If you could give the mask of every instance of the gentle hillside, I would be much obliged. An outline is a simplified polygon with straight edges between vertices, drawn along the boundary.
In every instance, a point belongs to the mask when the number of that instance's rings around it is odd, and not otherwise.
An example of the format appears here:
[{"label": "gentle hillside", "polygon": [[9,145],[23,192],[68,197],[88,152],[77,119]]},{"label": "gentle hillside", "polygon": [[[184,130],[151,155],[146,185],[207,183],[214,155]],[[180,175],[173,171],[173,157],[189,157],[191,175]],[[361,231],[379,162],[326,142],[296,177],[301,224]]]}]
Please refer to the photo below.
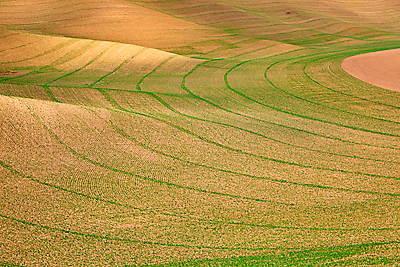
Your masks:
[{"label": "gentle hillside", "polygon": [[356,55],[399,48],[400,4],[393,0],[367,1],[260,1],[213,0],[141,1],[109,0],[78,1],[44,0],[0,0],[0,193],[0,266],[63,266],[70,265],[123,266],[146,265],[197,266],[334,265],[347,266],[397,264],[400,260],[400,94],[359,80],[342,69],[342,60]]},{"label": "gentle hillside", "polygon": [[206,40],[216,32],[200,25],[182,20],[142,6],[137,4],[122,0],[110,0],[80,1],[76,0],[62,1],[22,1],[3,1],[0,6],[2,13],[2,24],[13,29],[21,29],[32,33],[56,35],[89,39],[111,41],[167,49],[187,45],[193,42]]}]

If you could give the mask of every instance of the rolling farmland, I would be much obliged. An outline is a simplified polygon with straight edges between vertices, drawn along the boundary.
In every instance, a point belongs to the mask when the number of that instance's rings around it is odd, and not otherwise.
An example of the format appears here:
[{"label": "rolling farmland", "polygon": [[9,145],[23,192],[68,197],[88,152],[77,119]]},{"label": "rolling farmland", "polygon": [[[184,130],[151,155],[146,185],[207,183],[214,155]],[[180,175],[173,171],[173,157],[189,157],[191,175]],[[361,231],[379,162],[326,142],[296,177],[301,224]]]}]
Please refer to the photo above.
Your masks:
[{"label": "rolling farmland", "polygon": [[[396,80],[400,43],[400,3],[394,0],[356,1],[175,0],[88,0],[2,0],[0,7],[0,266],[129,266],[144,265],[167,266],[335,266],[395,265],[400,263],[400,94]],[[372,74],[354,77],[344,70],[358,64],[373,70]],[[379,50],[385,59],[364,56]],[[364,58],[366,63],[353,63],[356,58]],[[372,75],[374,82],[366,82]]]}]

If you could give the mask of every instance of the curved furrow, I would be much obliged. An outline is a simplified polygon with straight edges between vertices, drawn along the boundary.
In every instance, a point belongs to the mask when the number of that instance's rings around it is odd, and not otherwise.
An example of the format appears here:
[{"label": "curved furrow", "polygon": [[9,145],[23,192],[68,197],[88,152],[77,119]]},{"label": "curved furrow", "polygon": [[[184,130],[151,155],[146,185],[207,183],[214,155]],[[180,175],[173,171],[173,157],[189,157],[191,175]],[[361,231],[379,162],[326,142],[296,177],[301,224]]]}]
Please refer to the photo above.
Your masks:
[{"label": "curved furrow", "polygon": [[[320,83],[316,80],[311,78],[306,72],[306,68],[312,64],[313,68],[318,67],[319,71],[323,71],[324,69],[319,67],[319,65],[315,62],[326,59],[337,60],[344,57],[343,55],[336,53],[334,57],[331,56],[319,55],[316,59],[312,58],[303,59],[298,61],[293,61],[290,66],[290,70],[294,71],[298,70],[299,73],[303,73],[305,77],[303,77],[296,82],[308,88],[307,92],[302,92],[304,96],[309,98],[307,99],[313,99],[313,95],[307,93],[310,91],[314,91],[316,95],[321,94],[321,95],[326,94],[328,99],[331,98],[335,103],[335,98],[339,99],[336,102],[340,103],[340,101],[347,102],[355,101],[354,99],[365,101],[375,104],[383,106],[387,106],[387,108],[394,108],[394,111],[397,111],[400,107],[392,105],[385,103],[375,101],[358,96],[347,93],[344,93],[334,89],[333,85],[329,86],[325,86]],[[330,108],[336,108],[340,111],[356,115],[362,117],[380,120],[384,122],[391,122],[395,124],[399,123],[398,121],[394,121],[387,118],[383,118],[370,116],[360,113],[353,113],[355,112],[350,110],[344,109],[338,109],[337,107],[333,107],[327,106]],[[316,98],[314,102],[321,104],[325,104],[324,100]],[[331,96],[328,91],[336,93]],[[323,88],[323,90],[318,90],[319,86]],[[348,98],[340,98],[345,96],[348,96]],[[311,80],[311,84],[306,81]],[[327,100],[326,104],[330,104]],[[339,85],[333,84],[337,87]],[[318,100],[323,103],[317,102]],[[300,71],[299,69],[303,69]]]},{"label": "curved furrow", "polygon": [[[321,68],[317,64],[318,69],[318,73],[312,70],[307,71],[307,69],[313,68],[317,67],[315,65],[316,61],[312,61],[304,65],[303,69],[304,75],[314,83],[330,91],[356,99],[380,106],[384,106],[395,109],[395,110],[400,109],[400,106],[395,105],[383,102],[384,101],[379,101],[355,94],[355,91],[350,91],[341,84],[335,83],[335,88],[331,85],[329,86],[325,85],[326,81],[325,80],[321,81],[321,74],[327,76],[326,71],[333,75],[331,69],[331,65],[338,61],[342,61],[341,57],[330,59],[328,62],[324,60],[324,65],[329,64]],[[321,61],[325,59],[325,57],[321,57],[318,61],[321,60]],[[318,80],[317,80],[311,76],[318,76]],[[332,79],[331,75],[325,79]]]},{"label": "curved furrow", "polygon": [[[77,73],[90,65],[97,60],[110,49],[111,49],[114,44],[110,44],[102,43],[102,44],[96,47],[96,48],[100,50],[95,52],[97,55],[95,55],[92,59],[82,66],[74,70],[56,78],[56,79],[50,81],[43,85],[48,86],[52,84],[56,86],[58,81],[64,79]],[[105,46],[104,48],[101,46]]]},{"label": "curved furrow", "polygon": [[[106,164],[95,161],[86,156],[79,153],[65,143],[48,127],[42,123],[43,128],[48,131],[50,135],[62,145],[72,154],[94,165],[114,172],[119,173],[141,179],[151,181],[155,183],[166,185],[172,187],[181,189],[185,189],[199,192],[207,194],[216,195],[232,198],[255,201],[258,202],[275,202],[269,200],[254,198],[243,196],[228,194],[220,192],[216,192],[204,190],[199,188],[190,187],[182,185],[172,183],[165,181],[147,177],[140,175],[134,173],[129,171],[126,171],[112,167],[111,167]],[[40,118],[35,114],[31,113],[34,118],[40,122]],[[277,204],[288,205],[292,205],[285,203],[279,203]]]},{"label": "curved furrow", "polygon": [[[288,181],[280,180],[275,180],[278,181],[286,183]],[[312,186],[314,185],[309,184],[304,185],[307,186]],[[318,187],[323,188],[320,186],[315,186]],[[361,192],[362,190],[361,191],[357,191],[357,192]],[[367,193],[371,193],[373,192],[369,192]],[[325,187],[328,188],[329,190],[329,187]],[[297,183],[292,183],[295,184]],[[96,164],[98,164],[97,162]],[[233,173],[232,171],[231,173]],[[298,182],[297,184],[299,184]],[[339,190],[341,190],[340,188]]]},{"label": "curved furrow", "polygon": [[[261,10],[257,13],[271,12],[272,16],[275,14],[275,19],[283,22],[292,23],[296,23],[296,20],[300,21],[304,20],[304,10],[306,15],[311,15],[324,18],[331,19],[335,21],[339,21],[341,23],[357,25],[360,25],[358,20],[357,22],[352,21],[353,18],[357,18],[353,9],[355,7],[351,7],[346,3],[342,3],[337,6],[334,5],[338,3],[319,2],[312,6],[305,3],[298,3],[294,2],[280,1],[281,2],[265,3],[254,3],[247,8],[250,10]],[[373,15],[377,10],[381,9],[381,12],[387,12],[390,5],[384,4],[380,4],[376,8],[372,8],[374,12],[366,12]],[[374,24],[375,27],[364,26],[370,24],[365,20],[362,26],[375,30],[376,25]],[[374,19],[372,20],[375,22],[384,24],[381,16],[378,16],[378,20]],[[285,8],[276,12],[276,8],[270,6],[273,5],[277,5]],[[389,15],[387,18],[391,23],[396,23]],[[341,12],[341,16],[337,16],[336,12]],[[240,3],[240,5],[246,5],[246,3]],[[364,4],[361,8],[368,6]],[[287,14],[288,11],[294,14]],[[394,10],[396,10],[396,6],[393,6]],[[269,7],[264,6],[269,4]],[[386,33],[393,33],[390,31]],[[394,16],[395,12],[393,12]],[[291,15],[293,16],[286,16]]]},{"label": "curved furrow", "polygon": [[[377,111],[371,110],[365,111],[361,108],[367,106],[373,107],[372,102],[367,100],[357,99],[354,97],[349,98],[346,94],[337,93],[337,90],[333,90],[328,87],[325,87],[315,81],[305,74],[302,78],[298,75],[290,78],[290,85],[298,91],[301,91],[302,95],[301,98],[313,104],[339,112],[337,116],[340,120],[352,122],[357,121],[358,124],[367,125],[375,125],[375,129],[393,129],[392,132],[397,132],[396,127],[399,122],[396,118],[397,108],[391,107],[386,107],[378,103],[374,103],[376,107]],[[295,67],[291,66],[290,69],[302,68],[304,72],[306,64],[298,63],[293,63],[299,65]],[[373,116],[368,115],[373,113]]]},{"label": "curved furrow", "polygon": [[[293,265],[291,266],[314,265],[340,265],[344,266],[351,265],[396,265],[399,257],[391,255],[396,255],[400,245],[396,240],[391,242],[375,242],[361,243],[344,246],[328,246],[324,248],[309,249],[289,250],[279,253],[270,253],[254,256],[242,256],[227,258],[219,257],[215,259],[201,259],[203,260],[194,259],[189,261],[150,265],[155,267],[166,266],[176,266],[178,265],[183,267],[190,266],[246,266],[250,265],[257,266],[266,266],[270,265],[279,266]],[[375,257],[378,250],[380,255],[386,255],[381,258]]]},{"label": "curved furrow", "polygon": [[141,88],[136,85],[141,83],[141,79],[145,76],[157,70],[162,65],[175,57],[173,54],[155,50],[156,49],[147,49],[143,48],[139,53],[135,53],[131,60],[125,62],[110,73],[107,74],[98,81],[89,87],[94,88],[107,88],[138,91]]},{"label": "curved furrow", "polygon": [[[382,119],[380,119],[370,116],[361,115],[331,107],[325,105],[302,97],[283,89],[278,85],[277,85],[268,77],[270,70],[281,62],[277,62],[267,67],[265,73],[265,77],[268,82],[277,90],[291,97],[304,101],[305,104],[309,104],[322,107],[327,109],[325,113],[325,109],[319,112],[325,114],[331,114],[328,111],[337,112],[334,117],[354,122],[358,121],[358,117],[372,120],[367,122],[369,123],[362,122],[358,125],[350,125],[346,123],[339,122],[338,120],[334,121],[328,120],[324,118],[319,118],[315,116],[306,115],[302,115],[292,111],[282,111],[282,112],[303,118],[311,120],[325,123],[341,127],[359,131],[369,133],[398,138],[399,136],[397,128],[391,129],[388,131],[383,131],[380,129],[375,129],[374,127],[366,128],[365,125],[371,124],[372,126],[379,125],[383,123],[387,123],[400,124],[397,122],[389,121]],[[342,114],[353,116],[355,118],[349,118],[342,116]],[[389,125],[382,125],[383,129],[384,128],[392,125],[388,124]],[[375,123],[372,121],[376,121]]]},{"label": "curved furrow", "polygon": [[[36,37],[34,41],[30,36],[26,36],[26,35],[19,32],[7,30],[0,28],[0,31],[4,30],[7,34],[3,36],[0,37],[0,39],[3,43],[1,46],[0,53],[4,52],[4,51],[8,51],[20,48],[34,43],[39,41],[41,40],[37,38]],[[2,54],[4,57],[4,53]]]},{"label": "curved furrow", "polygon": [[128,204],[122,204],[117,202],[104,199],[100,197],[93,196],[67,189],[57,185],[50,184],[46,182],[43,182],[35,178],[25,175],[19,171],[16,170],[11,167],[3,162],[0,162],[0,165],[15,174],[28,179],[34,182],[44,186],[53,188],[57,190],[63,191],[90,199],[102,202],[109,204],[138,210],[142,212],[148,212],[156,214],[161,214],[174,217],[183,218],[190,221],[193,220],[199,220],[203,222],[214,224],[231,225],[236,225],[258,227],[264,228],[279,229],[299,229],[317,231],[388,231],[397,230],[393,228],[367,228],[363,229],[359,228],[332,228],[310,227],[283,226],[267,224],[261,224],[242,222],[228,221],[224,221],[212,219],[203,219],[185,215],[178,214],[174,214],[169,212],[163,212],[146,208],[138,208]]},{"label": "curved furrow", "polygon": [[[167,103],[164,101],[159,97],[152,93],[149,93],[169,109],[175,113],[181,115],[198,120],[202,121],[206,121],[222,125],[231,127],[235,129],[246,131],[252,134],[266,138],[276,142],[300,148],[303,148],[303,147],[290,144],[270,138],[264,135],[261,135],[252,131],[246,130],[236,126],[231,125],[208,120],[201,119],[197,117],[192,116],[185,114],[182,113],[172,107]],[[157,70],[155,68],[152,72],[147,75],[143,76],[143,77],[137,85],[136,87],[140,89],[137,90],[141,91],[141,85],[140,85],[144,80],[146,78],[153,73],[153,72]],[[304,149],[315,152],[320,152],[326,154],[334,155],[336,153],[325,152],[312,149],[305,148]],[[362,157],[343,155],[338,154],[336,155],[354,158],[360,158]],[[159,67],[161,67],[164,62],[159,65]],[[381,161],[379,160],[372,160],[375,161]]]},{"label": "curved furrow", "polygon": [[[67,234],[77,235],[92,238],[103,240],[112,241],[122,242],[127,243],[137,243],[153,245],[169,247],[199,248],[203,249],[226,250],[236,250],[259,251],[270,250],[270,247],[267,246],[263,247],[245,247],[213,246],[197,245],[183,244],[171,243],[173,242],[166,243],[154,241],[142,240],[129,239],[125,238],[111,237],[107,235],[99,235],[68,230],[35,223],[24,220],[14,218],[6,215],[0,214],[0,217],[20,223],[52,231],[61,232]],[[379,243],[380,245],[385,244],[397,244],[400,242],[394,241],[389,242],[385,242]]]},{"label": "curved furrow", "polygon": [[[25,48],[32,44],[36,44],[31,48],[26,48],[29,50],[29,54],[25,51],[18,51],[21,57],[25,57],[24,58],[18,59],[14,59],[10,61],[6,61],[0,62],[3,64],[8,64],[24,62],[30,60],[38,58],[50,53],[58,50],[68,45],[72,42],[74,42],[74,40],[63,38],[58,38],[58,43],[46,50],[42,49],[38,49],[39,47],[36,43],[41,42],[48,44],[45,42],[47,38],[42,37],[38,40],[33,41],[29,44],[18,47],[18,49],[22,47]],[[35,55],[31,55],[34,50],[37,54]],[[10,54],[9,56],[15,57],[15,54]],[[41,50],[45,50],[41,52],[40,50]],[[47,45],[43,46],[46,47]]]},{"label": "curved furrow", "polygon": [[[233,10],[214,13],[206,13],[206,16],[201,14],[196,16],[190,15],[182,16],[188,12],[186,9],[180,13],[175,10],[167,8],[162,9],[167,11],[167,13],[177,15],[182,18],[191,21],[208,25],[211,24],[215,27],[221,28],[226,30],[233,31],[237,34],[245,35],[266,39],[271,39],[284,42],[301,45],[313,44],[318,43],[323,44],[341,38],[351,38],[357,40],[374,37],[378,35],[374,30],[362,28],[358,26],[352,26],[355,27],[359,27],[361,31],[371,31],[372,35],[359,37],[354,32],[350,35],[346,35],[334,33],[327,33],[319,31],[307,25],[300,26],[302,25],[300,24],[309,22],[310,20],[321,19],[320,15],[316,17],[313,13],[309,13],[309,17],[300,21],[290,22],[286,22],[284,19],[275,17],[262,12],[253,12],[251,7],[245,8],[242,6],[229,4]],[[279,27],[275,31],[270,23],[264,23],[261,27],[251,30],[251,26],[242,31],[238,30],[238,27],[232,28],[233,23],[241,21],[246,21],[259,19],[261,18],[265,18],[278,23],[274,25]],[[230,23],[225,26],[217,25],[226,22]],[[306,41],[304,37],[306,33],[309,35]],[[252,17],[245,17],[247,13],[252,15]],[[220,18],[214,22],[212,19],[215,18]],[[299,35],[299,31],[304,31],[304,33]],[[287,13],[292,13],[288,11]],[[345,23],[341,21],[340,23]]]},{"label": "curved furrow", "polygon": [[[21,75],[17,75],[3,80],[3,82],[9,82],[19,84],[45,84],[57,78],[61,75],[58,65],[71,61],[83,55],[95,47],[95,42],[90,41],[67,39],[61,44],[52,49],[49,50],[36,56],[19,61],[14,62],[11,66],[16,63],[20,64],[32,65],[32,70],[29,70]],[[46,63],[42,64],[42,60]],[[49,62],[49,65],[45,64]]]},{"label": "curved furrow", "polygon": [[217,249],[222,250],[242,249],[249,250],[263,250],[267,248],[245,248],[237,247],[239,248],[231,247],[205,246],[199,245],[173,244],[175,243],[165,243],[152,241],[129,239],[115,237],[105,236],[107,235],[102,236],[94,234],[89,233],[85,233],[68,230],[48,226],[34,223],[27,221],[14,218],[4,215],[0,214],[0,217],[20,223],[36,227],[43,228],[48,230],[60,232],[68,234],[77,235],[92,238],[103,240],[122,242],[129,243],[137,243],[153,245],[171,247],[199,248]]},{"label": "curved furrow", "polygon": [[[344,157],[347,158],[351,158],[364,160],[368,160],[376,162],[382,162],[389,163],[400,164],[400,162],[393,160],[384,160],[380,159],[363,157],[355,155],[349,155],[314,149],[300,145],[293,144],[273,138],[261,133],[251,130],[234,125],[207,119],[203,119],[198,117],[186,114],[176,109],[162,99],[162,96],[157,96],[156,94],[148,92],[143,92],[149,94],[156,99],[167,108],[177,114],[183,116],[187,118],[222,126],[245,132],[255,136],[255,138],[260,137],[283,145],[292,147],[307,151],[319,153],[327,155]],[[285,150],[287,149],[281,148]]]},{"label": "curved furrow", "polygon": [[121,68],[125,65],[129,63],[133,58],[141,53],[146,49],[144,48],[142,48],[137,51],[130,57],[129,57],[126,59],[112,70],[112,71],[107,73],[100,77],[95,81],[91,83],[86,87],[91,88],[92,88],[97,84],[101,82],[101,81],[105,79],[109,76],[115,73]]},{"label": "curved furrow", "polygon": [[[240,149],[234,149],[230,147],[214,141],[210,140],[188,130],[187,129],[165,120],[151,115],[140,113],[122,108],[122,107],[115,103],[114,102],[114,106],[122,111],[151,118],[157,121],[164,123],[173,128],[179,131],[189,135],[199,140],[200,143],[205,142],[211,145],[211,147],[215,146],[230,151],[235,154],[241,154],[239,155],[249,156],[263,160],[271,161],[271,163],[277,164],[281,164],[303,168],[308,168],[313,169],[317,171],[326,171],[326,169],[313,166],[307,166],[296,164],[291,163],[293,162],[287,162],[266,157],[260,157],[259,155],[255,155],[251,153],[241,151]],[[328,168],[329,171],[341,173],[346,174],[360,175],[375,176],[374,174],[369,174],[353,172],[349,172],[347,171],[330,169]],[[388,177],[377,175],[382,178],[387,179],[393,179],[398,180],[393,177]],[[277,179],[275,181],[287,182],[287,180]],[[300,182],[296,182],[296,184],[303,184]],[[310,184],[306,184],[304,185],[310,186]],[[221,167],[216,168],[221,170]],[[324,185],[316,185],[319,186],[326,186]],[[257,176],[251,175],[257,178]],[[326,188],[330,188],[329,186]],[[202,152],[205,153],[205,151]]]},{"label": "curved furrow", "polygon": [[[328,168],[320,167],[312,165],[306,165],[286,160],[281,160],[267,155],[265,156],[246,151],[239,148],[233,148],[229,146],[216,142],[215,142],[196,133],[192,132],[187,129],[181,127],[174,124],[170,124],[171,126],[176,128],[195,137],[196,138],[219,147],[229,150],[233,152],[237,152],[241,154],[247,155],[278,163],[286,164],[305,168],[309,168],[319,170],[324,170],[335,171],[352,174],[358,174],[370,176],[370,175],[374,176],[376,174],[370,174],[358,172],[352,172],[352,171]],[[159,97],[155,97],[166,104],[163,104],[172,111],[181,115],[182,113],[176,110],[169,105],[163,101]],[[231,128],[237,129],[238,127],[227,125]],[[384,177],[389,178],[397,179],[398,178],[392,177]],[[250,132],[253,136],[254,132]],[[239,128],[240,131],[244,130]],[[121,110],[129,111],[125,109]],[[187,116],[191,118],[193,116]],[[213,120],[212,123],[216,123]],[[206,119],[202,121],[207,121]],[[313,155],[316,157],[318,155]],[[353,156],[352,158],[357,158]],[[284,148],[281,149],[284,150]],[[398,162],[393,162],[396,163]]]},{"label": "curved furrow", "polygon": [[89,65],[91,63],[90,61]]},{"label": "curved furrow", "polygon": [[[57,86],[68,86],[73,87],[92,88],[96,83],[100,88],[102,83],[109,77],[117,72],[131,62],[137,57],[140,57],[147,49],[135,46],[110,43],[109,44],[103,42],[102,45],[107,44],[103,49],[99,44],[99,49],[86,64],[77,68],[74,68],[64,75],[59,77],[53,81],[49,81],[46,85]],[[113,84],[109,84],[110,88]]]},{"label": "curved furrow", "polygon": [[[291,229],[293,229],[293,227],[285,227],[287,226],[279,227],[272,227],[271,225],[265,226],[265,225],[263,226],[259,226],[261,227],[276,228]],[[319,228],[317,227],[303,227],[301,228],[312,230],[316,230]],[[231,223],[227,222],[225,222],[229,224]],[[388,230],[389,229],[385,229],[383,230]],[[381,229],[382,231],[383,229],[383,228]],[[233,224],[235,224],[234,222]],[[246,225],[245,223],[244,225]],[[321,230],[323,230],[322,228]]]},{"label": "curved furrow", "polygon": [[[115,201],[112,201],[112,203],[117,204]],[[84,194],[78,193],[78,195],[84,195]],[[58,187],[56,186],[56,188],[60,189],[60,187],[59,186]],[[35,179],[35,182],[37,179]],[[45,184],[48,184],[48,183],[45,183]],[[111,203],[109,200],[108,202],[110,202]],[[16,172],[14,171],[14,173]],[[148,210],[147,208],[146,210]],[[89,196],[89,197],[91,197]],[[61,188],[62,189],[62,188]],[[65,190],[64,190],[65,191]],[[68,191],[69,192],[69,191]],[[71,191],[72,192],[72,191]],[[96,198],[97,199],[97,198]],[[106,202],[107,202],[107,201]],[[126,206],[126,205],[125,205]],[[130,205],[129,205],[130,206]]]},{"label": "curved furrow", "polygon": [[[259,155],[254,155],[257,156]],[[200,138],[202,138],[201,136]]]},{"label": "curved furrow", "polygon": [[[148,212],[158,214],[162,214],[168,216],[174,216],[180,218],[184,218],[194,220],[199,220],[199,218],[191,218],[191,216],[180,215],[169,212],[165,212],[154,210],[147,208],[138,208],[133,206],[129,204],[125,204],[114,201],[108,200],[103,198],[82,193],[61,187],[62,186],[52,184],[45,182],[43,182],[38,179],[25,175],[21,172],[14,169],[12,167],[1,161],[0,165],[13,173],[33,181],[33,182],[62,191],[66,192],[80,196],[90,199],[103,202],[109,204],[135,209],[139,210],[143,212]],[[231,224],[228,222],[224,222],[224,224]],[[210,220],[201,220],[207,222]],[[262,224],[260,227],[264,227]]]},{"label": "curved furrow", "polygon": [[[261,32],[266,32],[263,37],[267,39],[273,39],[279,41],[300,45],[322,45],[326,43],[329,43],[340,38],[348,38],[356,40],[361,40],[382,35],[377,33],[375,29],[358,26],[348,22],[341,21],[337,22],[346,25],[352,25],[353,29],[360,29],[354,33],[348,32],[351,34],[344,34],[339,31],[327,32],[321,31],[316,28],[305,25],[301,25],[312,20],[324,18],[330,20],[339,21],[330,17],[324,17],[319,14],[317,15],[310,10],[307,10],[308,13],[304,13],[304,7],[301,7],[301,11],[297,10],[292,10],[291,3],[287,9],[289,11],[280,11],[279,13],[283,14],[287,13],[285,17],[281,17],[271,14],[267,11],[259,12],[261,11],[253,11],[254,7],[253,6],[243,7],[241,2],[240,5],[234,5],[234,7],[250,13],[262,18],[266,18],[279,23],[278,24],[287,28],[293,27],[291,31],[286,30],[273,34],[270,33],[271,29],[267,31],[257,31],[252,34],[259,34]],[[370,35],[362,36],[357,36],[358,31],[370,31]],[[301,13],[300,20],[296,22],[296,14]],[[289,21],[294,17],[295,21]],[[303,30],[303,34],[297,34]],[[288,3],[282,2],[283,6]],[[301,16],[306,16],[303,19]]]},{"label": "curved furrow", "polygon": [[[147,208],[140,208],[132,205],[109,200],[99,197],[86,194],[65,188],[61,186],[48,183],[24,174],[20,171],[16,170],[9,165],[0,160],[0,166],[6,169],[12,173],[23,178],[28,179],[33,182],[46,187],[52,188],[58,191],[65,192],[81,197],[89,199],[120,207],[136,210],[144,214],[148,214],[149,213],[157,215],[163,215],[169,217],[174,217],[183,219],[192,222],[198,222],[198,221],[210,224],[227,225],[234,225],[247,227],[248,226],[259,228],[282,229],[306,230],[315,231],[385,231],[396,231],[400,229],[391,227],[381,228],[330,228],[298,226],[291,226],[267,224],[250,223],[246,221],[234,221],[213,219],[199,218],[195,216],[170,212],[166,211],[155,210]],[[134,138],[127,136],[129,140]],[[122,135],[127,135],[122,132],[121,132]],[[136,140],[134,141],[138,143],[141,143]],[[147,145],[142,144],[145,148]],[[165,155],[163,152],[158,152],[160,153]],[[116,130],[120,132],[120,129]]]},{"label": "curved furrow", "polygon": [[[336,90],[331,86],[329,87],[324,85],[316,80],[311,78],[305,71],[305,67],[306,69],[311,63],[313,68],[320,66],[319,65],[315,66],[315,60],[307,60],[308,63],[304,65],[303,69],[304,75],[314,83],[336,93],[351,97],[352,98],[368,101],[375,104],[380,105],[386,106],[390,108],[393,108],[398,109],[399,107],[392,104],[385,103],[381,101],[377,101],[362,97],[358,96],[345,92],[339,91],[341,90]],[[333,60],[335,61],[343,57],[343,55],[341,54],[336,53],[332,54],[328,55],[330,56],[322,55],[318,55],[318,60],[329,59]],[[261,59],[258,59],[254,60],[249,60],[238,63],[238,64],[228,71],[228,74],[224,75],[226,76],[231,72],[237,68],[240,67],[245,64],[252,64],[256,61],[263,60]],[[347,91],[351,91],[349,89],[340,87],[340,85],[334,84],[339,88]],[[318,74],[324,70],[319,68],[318,68]],[[347,53],[347,55],[351,55],[354,53]],[[321,75],[318,75],[318,78],[321,79]],[[334,58],[332,59],[332,55],[334,55]],[[395,100],[395,96],[393,96],[394,101]]]},{"label": "curved furrow", "polygon": [[[234,111],[225,107],[224,108],[221,104],[217,104],[205,98],[193,93],[192,91],[187,88],[186,84],[186,80],[188,76],[198,69],[202,65],[198,65],[187,74],[183,79],[182,84],[182,88],[187,92],[202,101],[212,106],[225,112],[240,116],[241,117],[247,118],[263,123],[272,124],[280,126],[280,127],[289,128],[295,131],[304,132],[308,134],[314,135],[321,136],[328,139],[339,140],[339,141],[352,143],[369,146],[375,146],[380,147],[379,145],[371,144],[354,140],[348,140],[341,138],[343,137],[330,136],[326,134],[322,134],[309,131],[304,129],[293,127],[279,123],[262,119],[258,117],[247,115],[240,112]],[[307,119],[307,116],[303,116],[286,111],[281,108],[273,106],[268,105],[267,107],[278,112],[282,113],[296,117]],[[236,94],[246,99],[247,97],[246,95],[228,87],[229,91],[233,91]],[[265,107],[266,105],[260,102],[259,103],[255,100],[250,98],[249,100]],[[324,121],[314,120],[318,123],[324,123]],[[392,146],[389,147],[385,146],[381,146],[384,147],[398,149]],[[226,85],[229,85],[228,81],[224,81]],[[334,125],[340,127],[340,125]]]},{"label": "curved furrow", "polygon": [[374,194],[381,194],[391,196],[400,196],[400,194],[384,193],[350,189],[333,187],[314,184],[300,183],[282,179],[277,179],[261,176],[252,175],[244,173],[240,173],[233,171],[219,168],[198,163],[181,158],[174,156],[153,148],[131,136],[127,134],[121,129],[117,126],[113,124],[113,128],[120,134],[126,138],[138,144],[146,149],[161,155],[196,166],[203,167],[208,169],[215,170],[221,172],[243,176],[250,178],[256,179],[267,180],[280,183],[298,185],[300,186],[311,187],[322,189],[335,190],[339,191],[359,193]]},{"label": "curved furrow", "polygon": [[4,264],[22,266],[54,266],[71,264],[120,266],[162,264],[189,266],[206,265],[350,265],[395,264],[399,259],[400,135],[399,94],[361,81],[344,71],[340,62],[353,55],[398,48],[400,37],[399,3],[395,0],[330,1],[326,0],[279,0],[275,2],[259,0],[175,0],[92,0],[88,2],[53,0],[0,0],[0,196],[0,226],[3,236],[0,254]]},{"label": "curved furrow", "polygon": [[386,105],[397,108],[398,100],[398,92],[391,91],[384,89],[382,94],[382,88],[377,87],[373,85],[368,84],[352,76],[345,72],[341,66],[342,60],[333,62],[329,65],[328,70],[332,77],[337,80],[342,84],[347,86],[355,90],[360,90],[359,94],[368,95],[368,98],[375,99],[377,100],[375,102],[383,103],[381,102],[387,102]]},{"label": "curved furrow", "polygon": [[148,73],[140,78],[140,79],[136,85],[136,89],[139,91],[142,91],[141,85],[146,78],[150,75],[152,74],[163,65],[177,56],[172,56],[170,57],[169,57],[164,60],[156,67]]},{"label": "curved furrow", "polygon": [[43,182],[38,179],[32,177],[24,174],[24,173],[15,169],[11,166],[0,160],[0,166],[8,170],[12,173],[24,178],[28,179],[34,182],[47,187],[53,188],[57,190],[66,192],[79,196],[98,201],[114,205],[128,208],[138,210],[143,212],[149,210],[131,206],[133,205],[124,204],[94,196],[75,191],[67,188],[62,187],[58,185],[51,184],[47,182]]},{"label": "curved furrow", "polygon": [[[138,84],[137,88],[139,86]],[[142,78],[141,81],[143,80]],[[146,77],[146,76],[145,75],[145,77]]]}]

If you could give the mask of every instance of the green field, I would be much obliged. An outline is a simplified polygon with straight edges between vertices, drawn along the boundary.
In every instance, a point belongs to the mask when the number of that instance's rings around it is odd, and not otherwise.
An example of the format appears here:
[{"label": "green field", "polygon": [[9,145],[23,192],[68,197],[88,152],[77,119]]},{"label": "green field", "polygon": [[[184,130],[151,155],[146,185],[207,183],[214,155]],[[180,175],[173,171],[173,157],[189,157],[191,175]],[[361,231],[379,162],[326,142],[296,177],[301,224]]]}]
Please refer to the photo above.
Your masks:
[{"label": "green field", "polygon": [[95,0],[84,2],[76,0],[0,0],[0,266],[355,266],[397,266],[400,261],[400,92],[384,89],[359,80],[345,72],[341,66],[342,60],[355,55],[400,48],[400,4],[397,0],[360,1],[258,0]]}]

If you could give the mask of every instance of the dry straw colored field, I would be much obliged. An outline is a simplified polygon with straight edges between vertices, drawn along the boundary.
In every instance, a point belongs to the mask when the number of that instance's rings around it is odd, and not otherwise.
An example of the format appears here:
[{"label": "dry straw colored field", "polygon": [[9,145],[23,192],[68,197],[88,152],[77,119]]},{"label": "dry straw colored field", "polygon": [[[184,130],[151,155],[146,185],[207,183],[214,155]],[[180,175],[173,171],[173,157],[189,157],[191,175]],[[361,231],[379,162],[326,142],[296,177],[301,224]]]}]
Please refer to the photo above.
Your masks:
[{"label": "dry straw colored field", "polygon": [[[383,89],[382,80],[397,85],[387,77],[397,65],[398,51],[360,57],[355,55],[400,48],[400,3],[395,0],[359,1],[295,0],[268,1],[264,0],[90,0],[2,0],[0,8],[0,266],[123,266],[146,265],[191,266],[277,266],[332,265],[336,266],[397,265],[400,258],[400,91]],[[357,64],[376,71],[366,76],[375,80],[371,85],[353,72],[366,73]],[[359,63],[359,57],[370,65]]]}]

